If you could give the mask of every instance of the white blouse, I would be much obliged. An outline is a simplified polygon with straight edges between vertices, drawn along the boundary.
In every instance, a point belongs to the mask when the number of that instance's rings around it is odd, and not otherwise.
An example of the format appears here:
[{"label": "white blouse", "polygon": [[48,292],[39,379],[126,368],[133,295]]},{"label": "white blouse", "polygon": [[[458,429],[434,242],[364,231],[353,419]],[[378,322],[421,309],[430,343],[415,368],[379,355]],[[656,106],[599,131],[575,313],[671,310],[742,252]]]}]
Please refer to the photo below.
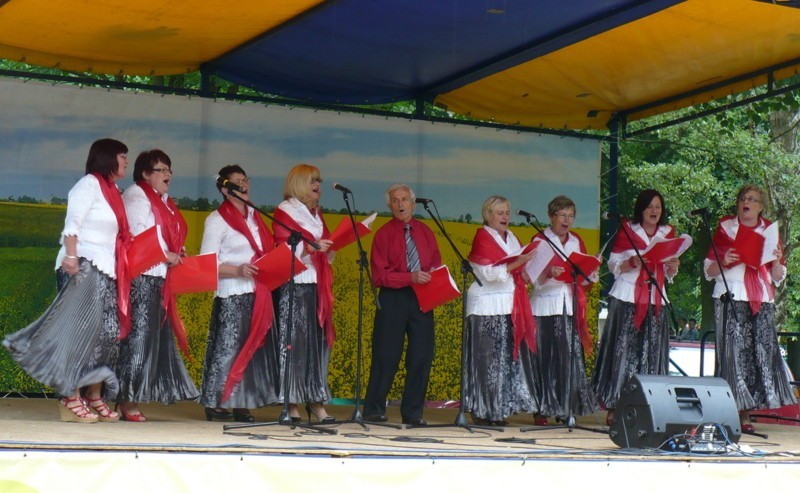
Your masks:
[{"label": "white blouse", "polygon": [[66,253],[64,242],[64,236],[77,236],[77,256],[86,258],[102,272],[116,280],[115,267],[116,263],[115,256],[116,239],[119,228],[117,218],[104,196],[98,180],[94,175],[86,174],[69,190],[67,209],[64,228],[61,234],[60,241],[61,247],[56,258],[55,269],[60,268]]},{"label": "white blouse", "polygon": [[[621,269],[622,264],[627,261],[632,257],[636,256],[635,250],[631,249],[617,253],[611,252],[608,261],[608,269],[615,277],[615,281],[609,293],[609,295],[621,301],[631,303],[635,303],[635,288],[636,282],[639,277],[642,266],[623,273]],[[631,223],[631,230],[648,245],[652,240],[647,234],[641,224],[635,224]],[[673,229],[668,225],[660,225],[656,230],[653,237],[665,237]],[[666,282],[672,283],[674,275],[668,275],[667,265],[663,265]],[[661,296],[656,289],[653,289],[650,300],[650,304],[655,304],[655,298]],[[624,234],[621,231],[616,234]],[[666,298],[665,289],[663,293]]]},{"label": "white blouse", "polygon": [[[124,204],[131,234],[135,236],[155,225],[155,218],[149,198],[145,194],[145,193],[139,185],[135,184],[124,191],[122,196]],[[166,277],[167,269],[167,265],[162,263],[143,273],[146,275],[157,277]],[[158,228],[158,236],[160,245],[165,252],[169,251],[167,245],[162,236],[161,228]],[[161,198],[165,203],[168,199],[168,195],[164,194]]]},{"label": "white blouse", "polygon": [[[725,279],[732,294],[735,301],[750,301],[747,294],[744,281],[745,272],[747,267],[744,263],[737,264],[739,265],[724,269]],[[707,280],[714,280],[715,284],[712,296],[718,298],[725,293],[725,286],[722,280],[721,274],[712,277],[708,273],[708,269],[716,260],[704,259],[704,275]],[[735,238],[739,227],[739,222],[737,217],[735,217],[721,222],[720,225],[729,237]],[[774,303],[774,297],[769,295],[771,291],[759,277],[760,284],[762,285],[762,302]],[[778,287],[786,277],[787,270],[785,266],[781,265],[781,274],[779,278],[775,279],[770,274],[773,284]],[[760,219],[755,231],[759,232],[763,232],[766,227],[765,222]],[[724,255],[725,251],[718,251],[721,260]]]},{"label": "white blouse", "polygon": [[[571,316],[573,312],[572,289],[572,284],[560,281],[553,278],[548,278],[540,284],[539,279],[534,279],[534,290],[531,299],[531,308],[535,316],[552,316],[565,314]],[[561,249],[567,257],[574,252],[582,253],[579,238],[569,231],[566,243],[562,245],[559,237],[548,227],[543,233],[556,245],[561,244]],[[599,273],[595,272],[586,274],[593,282],[597,281]],[[543,241],[539,248],[552,248],[547,242]],[[560,256],[557,252],[553,255]]]},{"label": "white blouse", "polygon": [[[474,281],[467,292],[467,315],[475,315],[486,316],[511,314],[513,306],[513,295],[515,286],[512,274],[508,273],[506,264],[497,266],[487,265],[481,265],[470,262],[476,276],[484,285],[479,285]],[[512,233],[508,231],[505,241],[496,230],[487,226],[482,227],[488,232],[499,246],[508,254],[512,254],[521,248],[519,241]]]},{"label": "white blouse", "polygon": [[[296,198],[293,197],[280,203],[277,207],[286,213],[301,227],[307,231],[313,236],[314,240],[321,240],[323,232],[323,224],[321,219],[316,215],[312,214],[308,207]],[[295,248],[295,255],[303,262],[307,269],[296,275],[294,279],[296,283],[303,284],[313,284],[317,282],[317,273],[310,256],[305,251],[306,246],[305,242],[301,240]],[[331,250],[327,251],[328,262],[332,262],[336,253]],[[283,227],[274,222],[273,228],[276,229]]]},{"label": "white blouse", "polygon": [[[236,266],[248,263],[252,263],[255,253],[246,237],[229,226],[218,211],[214,211],[206,218],[201,248],[201,254],[216,253],[218,265],[226,264]],[[236,277],[234,278],[220,278],[215,296],[222,298],[254,292],[255,283],[251,277]],[[256,212],[248,206],[246,222],[259,248],[263,248],[258,231],[258,227],[255,217]]]}]

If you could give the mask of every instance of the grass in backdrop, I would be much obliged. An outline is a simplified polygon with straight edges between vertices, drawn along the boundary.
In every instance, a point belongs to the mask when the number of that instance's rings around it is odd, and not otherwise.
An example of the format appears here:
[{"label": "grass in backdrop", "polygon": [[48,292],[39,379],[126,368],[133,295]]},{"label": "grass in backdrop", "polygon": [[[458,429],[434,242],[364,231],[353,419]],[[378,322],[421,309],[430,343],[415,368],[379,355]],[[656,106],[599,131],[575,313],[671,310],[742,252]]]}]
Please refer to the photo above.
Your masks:
[{"label": "grass in backdrop", "polygon": [[[8,242],[0,244],[0,262],[5,266],[0,284],[0,337],[27,325],[39,316],[55,296],[55,276],[53,270],[59,232],[63,229],[64,207],[0,203],[0,237]],[[358,332],[358,289],[359,275],[357,250],[354,243],[338,252],[333,265],[335,308],[334,317],[337,333],[329,368],[329,382],[333,396],[350,399],[355,396]],[[446,400],[459,398],[462,321],[461,300],[456,300],[435,310],[436,327],[435,356],[428,391],[428,400]],[[186,365],[196,383],[200,384],[213,293],[180,295],[178,305],[188,333],[191,353]],[[365,275],[362,323],[361,398],[365,395],[371,354],[371,340],[375,309],[373,294]],[[42,386],[25,375],[5,351],[0,352],[0,390],[24,392],[42,392]],[[465,257],[469,252],[473,236],[479,225],[445,221],[445,228],[456,246]],[[189,254],[198,254],[202,235],[202,226],[208,212],[184,211],[190,230],[186,246]],[[426,220],[436,235],[442,255],[460,289],[463,285],[458,259],[435,225]],[[589,252],[598,251],[598,231],[577,230],[583,237]],[[588,318],[596,335],[598,288],[591,293]],[[405,373],[401,367],[390,393],[390,398],[397,399],[401,394]],[[533,232],[530,228],[515,227],[511,228],[523,242],[529,240]],[[332,230],[348,216],[332,214],[325,217]],[[380,216],[372,227],[376,230],[390,218]],[[361,241],[368,253],[372,239],[371,234]]]}]

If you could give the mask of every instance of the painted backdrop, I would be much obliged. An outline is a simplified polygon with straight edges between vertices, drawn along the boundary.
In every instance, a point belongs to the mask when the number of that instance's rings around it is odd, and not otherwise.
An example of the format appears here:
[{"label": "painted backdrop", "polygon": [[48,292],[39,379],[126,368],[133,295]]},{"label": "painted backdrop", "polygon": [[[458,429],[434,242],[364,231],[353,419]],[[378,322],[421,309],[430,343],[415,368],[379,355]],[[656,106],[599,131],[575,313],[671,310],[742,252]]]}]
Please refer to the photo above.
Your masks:
[{"label": "painted backdrop", "polygon": [[[252,179],[250,196],[257,205],[273,206],[280,201],[283,178],[290,168],[301,161],[320,167],[326,186],[321,205],[335,212],[345,207],[340,192],[327,188],[336,181],[353,190],[356,210],[387,212],[383,191],[394,182],[408,183],[419,196],[433,199],[457,247],[465,256],[481,219],[480,207],[484,198],[494,193],[507,196],[515,209],[530,211],[546,222],[546,204],[557,194],[569,195],[578,205],[576,228],[593,254],[599,247],[599,146],[595,141],[376,117],[93,88],[0,80],[0,235],[0,261],[4,267],[0,279],[0,337],[33,321],[55,296],[54,261],[64,215],[63,201],[72,185],[82,176],[90,142],[103,137],[117,138],[129,146],[130,170],[139,151],[158,147],[170,155],[175,173],[170,194],[182,203],[191,232],[186,246],[190,253],[198,252],[206,209],[221,198],[214,185],[214,175],[223,164],[240,163]],[[342,250],[335,261],[337,342],[332,355],[330,384],[336,397],[354,396],[358,271],[354,246]],[[461,310],[459,300],[437,309],[437,351],[429,394],[430,399],[458,398]],[[193,348],[188,367],[199,382],[212,293],[181,296],[180,305]],[[0,390],[35,392],[47,390],[25,376],[4,351],[0,355]],[[362,375],[366,386],[374,308],[369,288],[364,302]],[[462,280],[456,255],[437,230],[441,252],[460,286]],[[512,229],[525,241],[534,230],[521,225]],[[327,222],[333,228],[344,216],[331,213]],[[123,188],[132,184],[130,176],[119,182]],[[416,212],[428,217],[420,205]],[[379,217],[376,227],[387,220]]]}]

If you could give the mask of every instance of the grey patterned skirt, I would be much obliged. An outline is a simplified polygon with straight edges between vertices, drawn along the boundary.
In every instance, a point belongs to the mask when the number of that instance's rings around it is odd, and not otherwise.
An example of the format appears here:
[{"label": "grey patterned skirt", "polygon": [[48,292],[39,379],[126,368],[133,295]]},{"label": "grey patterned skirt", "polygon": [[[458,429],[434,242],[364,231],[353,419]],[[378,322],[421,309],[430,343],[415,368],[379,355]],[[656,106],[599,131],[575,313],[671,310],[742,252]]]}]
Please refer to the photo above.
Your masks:
[{"label": "grey patterned skirt", "polygon": [[[468,318],[466,353],[464,410],[472,413],[474,417],[482,418],[492,421],[503,421],[506,417],[519,413],[532,413],[538,410],[538,403],[524,375],[521,360],[513,360],[513,327],[509,315],[480,316],[471,314]],[[521,350],[528,351],[524,345]]]},{"label": "grey patterned skirt", "polygon": [[536,356],[538,372],[540,406],[539,413],[543,415],[561,418],[591,414],[597,410],[595,395],[589,384],[585,368],[583,349],[578,335],[573,329],[573,317],[565,315],[535,317],[537,325],[537,349]]},{"label": "grey patterned skirt", "polygon": [[667,375],[669,366],[669,331],[667,313],[667,307],[662,307],[658,315],[653,314],[643,322],[641,331],[636,329],[633,323],[635,304],[622,301],[613,297],[609,297],[608,317],[603,332],[592,378],[592,385],[599,402],[609,409],[615,408],[622,388],[626,381],[635,374]]},{"label": "grey patterned skirt", "polygon": [[224,386],[233,363],[249,334],[251,315],[254,303],[254,295],[250,293],[224,298],[214,297],[204,367],[200,404],[207,407],[257,408],[280,402],[278,398],[278,360],[277,331],[274,323],[268,332],[265,342],[254,354],[241,381],[235,388],[227,401],[221,402]]},{"label": "grey patterned skirt", "polygon": [[169,320],[165,318],[165,311],[161,305],[162,301],[161,291],[165,278],[142,275],[133,280],[131,288],[131,302],[132,328],[130,334],[120,343],[120,354],[116,371],[120,386],[120,391],[117,397],[117,402],[157,402],[169,404],[182,400],[197,399],[199,392],[188,373],[178,349]]},{"label": "grey patterned skirt", "polygon": [[726,323],[723,328],[723,304],[719,299],[715,299],[716,335],[716,350],[719,375],[729,383],[739,410],[774,408],[796,403],[788,372],[780,354],[774,317],[775,308],[773,303],[763,303],[759,312],[753,316],[747,301],[734,301],[729,305]]},{"label": "grey patterned skirt", "polygon": [[[288,403],[302,403],[325,402],[331,399],[328,384],[328,368],[330,349],[327,344],[324,332],[317,321],[316,309],[317,305],[317,284],[295,284],[293,310],[291,351],[281,350],[281,372],[283,372],[286,356],[290,357],[291,364],[288,368]],[[282,350],[287,347],[290,285],[286,284],[278,289],[278,325]],[[281,388],[281,402],[285,394]],[[281,373],[281,384],[285,381]]]},{"label": "grey patterned skirt", "polygon": [[6,336],[2,344],[10,351],[13,358],[28,375],[64,396],[72,396],[82,387],[103,382],[103,396],[108,399],[114,398],[118,391],[118,381],[113,371],[119,351],[118,339],[119,327],[116,281],[100,271],[86,259],[81,258],[79,272],[71,277],[59,269],[57,274],[59,290],[54,300],[41,317],[24,329]]}]

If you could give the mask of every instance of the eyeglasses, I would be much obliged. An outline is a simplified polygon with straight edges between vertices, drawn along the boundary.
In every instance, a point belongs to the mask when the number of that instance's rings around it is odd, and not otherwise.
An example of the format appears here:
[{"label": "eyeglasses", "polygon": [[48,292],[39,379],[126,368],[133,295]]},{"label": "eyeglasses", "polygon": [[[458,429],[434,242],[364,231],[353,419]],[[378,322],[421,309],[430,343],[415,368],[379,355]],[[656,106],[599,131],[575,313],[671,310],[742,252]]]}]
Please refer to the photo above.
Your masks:
[{"label": "eyeglasses", "polygon": [[573,220],[575,219],[575,215],[573,214],[567,214],[562,213],[558,214],[555,214],[555,217],[557,217],[561,219]]},{"label": "eyeglasses", "polygon": [[163,167],[165,168],[153,168],[152,171],[155,172],[167,174],[170,174],[171,176],[172,172],[171,169],[167,167]]},{"label": "eyeglasses", "polygon": [[317,183],[322,183],[323,181],[323,179],[321,178],[312,178],[311,182],[312,184]]},{"label": "eyeglasses", "polygon": [[250,179],[246,177],[244,178],[235,180],[231,180],[232,182],[233,183],[239,186],[245,185],[250,183]]},{"label": "eyeglasses", "polygon": [[740,199],[739,198],[739,202],[754,203],[760,203],[761,199],[754,197],[750,196],[747,196]]}]

